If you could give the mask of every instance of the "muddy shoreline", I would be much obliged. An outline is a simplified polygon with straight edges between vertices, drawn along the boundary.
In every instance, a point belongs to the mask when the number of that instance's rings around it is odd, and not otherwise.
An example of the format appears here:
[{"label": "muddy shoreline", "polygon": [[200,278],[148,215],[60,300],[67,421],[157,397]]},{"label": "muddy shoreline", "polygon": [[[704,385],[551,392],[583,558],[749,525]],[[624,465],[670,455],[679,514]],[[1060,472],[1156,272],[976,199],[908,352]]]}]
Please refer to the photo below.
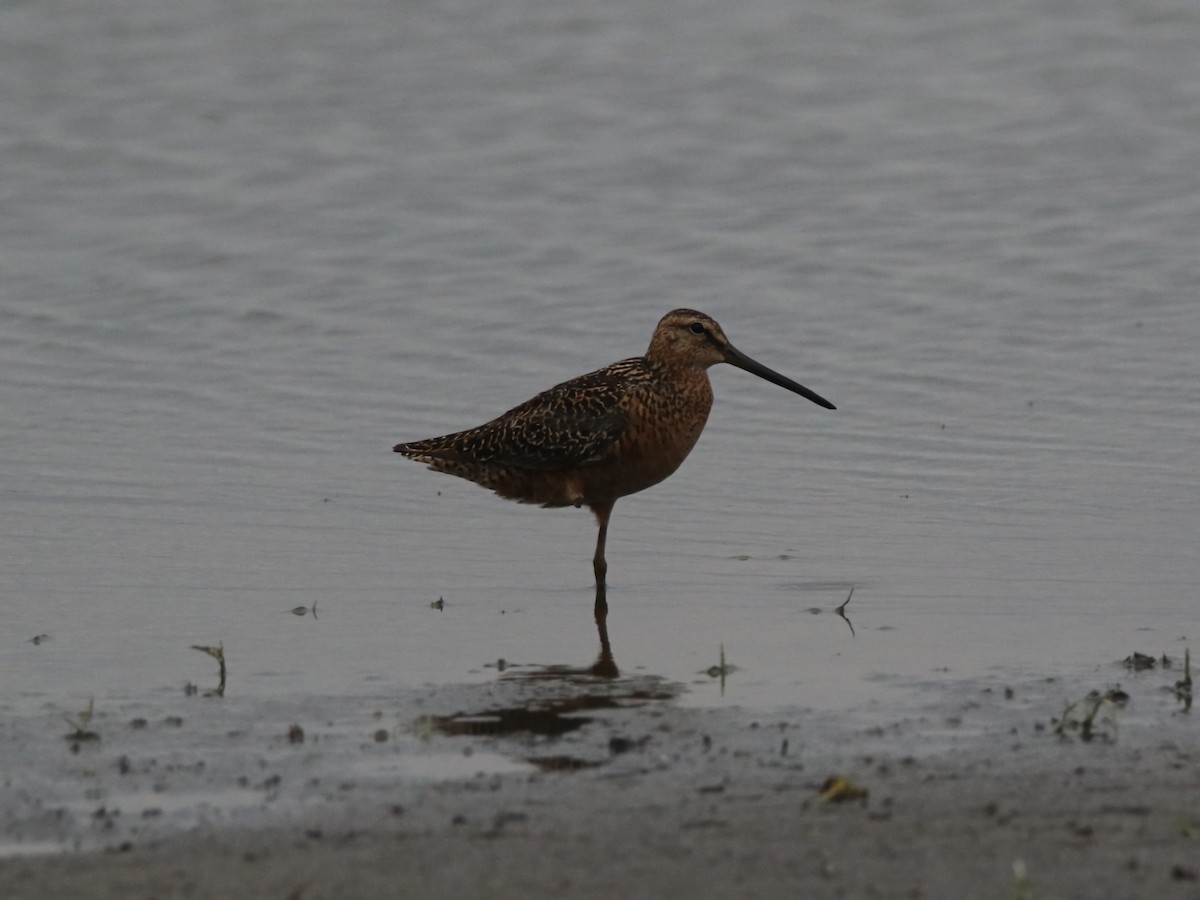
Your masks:
[{"label": "muddy shoreline", "polygon": [[[671,700],[674,687],[651,678],[584,682],[579,676],[415,691],[401,702],[335,700],[324,708],[207,702],[176,726],[147,714],[138,728],[123,707],[93,720],[102,739],[75,752],[39,737],[45,715],[7,725],[5,847],[0,878],[9,897],[612,897],[735,896],[1200,898],[1200,761],[1193,719],[1166,693],[1167,672],[1125,685],[1130,699],[1084,741],[1077,727],[1054,734],[1063,699],[1085,687],[1044,679],[1018,684],[963,682],[909,711],[844,714],[799,710],[686,709]],[[431,762],[460,759],[463,775],[411,778],[402,767],[421,757]],[[253,802],[214,803],[221,791],[241,788]],[[845,779],[841,801],[821,792],[832,776]],[[526,710],[527,718],[499,715],[505,710]]]}]

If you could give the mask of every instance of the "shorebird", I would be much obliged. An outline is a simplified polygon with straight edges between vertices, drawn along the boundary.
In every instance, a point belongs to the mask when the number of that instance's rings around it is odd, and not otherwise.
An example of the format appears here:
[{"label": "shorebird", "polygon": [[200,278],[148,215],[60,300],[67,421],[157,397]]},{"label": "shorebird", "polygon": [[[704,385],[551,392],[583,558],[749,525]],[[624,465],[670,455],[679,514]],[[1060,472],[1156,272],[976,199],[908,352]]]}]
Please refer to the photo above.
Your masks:
[{"label": "shorebird", "polygon": [[593,561],[596,584],[595,612],[599,620],[607,612],[605,546],[609,520],[616,500],[655,485],[671,475],[689,454],[705,425],[714,398],[706,370],[714,364],[728,363],[794,392],[827,409],[837,408],[821,396],[737,351],[714,318],[692,309],[676,309],[660,319],[645,355],[624,360],[559,384],[480,426],[439,437],[395,445],[394,451],[439,471],[472,481],[507,499],[549,507],[589,506],[600,526]]}]

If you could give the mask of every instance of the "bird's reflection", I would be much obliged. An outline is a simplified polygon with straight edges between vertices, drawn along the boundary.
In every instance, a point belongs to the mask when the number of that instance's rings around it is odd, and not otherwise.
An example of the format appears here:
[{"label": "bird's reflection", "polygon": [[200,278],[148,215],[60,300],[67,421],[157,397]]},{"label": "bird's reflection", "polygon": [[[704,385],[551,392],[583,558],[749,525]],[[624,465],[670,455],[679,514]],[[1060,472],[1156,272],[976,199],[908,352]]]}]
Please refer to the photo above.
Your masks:
[{"label": "bird's reflection", "polygon": [[534,680],[589,681],[594,679],[613,680],[619,679],[621,674],[614,658],[607,628],[607,606],[604,600],[604,587],[597,587],[595,611],[595,621],[599,643],[599,652],[595,662],[588,665],[576,666],[559,664],[539,665],[518,668],[510,666],[503,677],[515,679]]},{"label": "bird's reflection", "polygon": [[[595,591],[594,616],[599,642],[599,653],[594,663],[588,666],[577,667],[562,665],[544,666],[513,673],[515,677],[528,678],[560,678],[567,679],[580,676],[607,679],[616,679],[620,677],[620,671],[615,661],[607,628],[608,607],[606,597],[606,586],[602,583],[597,583]],[[846,611],[854,592],[855,587],[851,586],[849,593],[840,605],[834,608],[834,612],[846,623],[852,636],[855,634],[854,626]]]},{"label": "bird's reflection", "polygon": [[[592,714],[676,700],[682,687],[653,675],[638,675],[622,678],[614,659],[607,629],[607,612],[602,603],[602,593],[598,591],[595,621],[600,647],[598,658],[590,665],[515,665],[501,661],[501,680],[517,690],[505,694],[517,702],[449,716],[424,716],[416,722],[419,733],[434,731],[453,736],[496,737],[531,734],[553,739],[597,720]],[[619,734],[608,734],[608,742],[576,755],[553,754],[521,757],[542,770],[571,771],[599,766],[635,745]]]},{"label": "bird's reflection", "polygon": [[607,607],[605,587],[602,582],[596,585],[596,594],[594,612],[600,645],[599,656],[591,668],[591,673],[597,677],[612,679],[618,678],[620,673],[613,656],[607,629]]}]

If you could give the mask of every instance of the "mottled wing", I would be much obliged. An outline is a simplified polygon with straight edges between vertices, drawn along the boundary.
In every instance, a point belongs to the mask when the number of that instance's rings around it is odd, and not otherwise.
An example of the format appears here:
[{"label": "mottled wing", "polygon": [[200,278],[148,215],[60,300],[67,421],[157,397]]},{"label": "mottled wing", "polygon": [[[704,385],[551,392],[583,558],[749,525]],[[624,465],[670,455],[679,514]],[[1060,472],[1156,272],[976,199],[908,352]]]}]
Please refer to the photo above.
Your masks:
[{"label": "mottled wing", "polygon": [[540,471],[551,471],[577,468],[602,461],[629,424],[622,402],[632,383],[644,375],[644,360],[635,357],[563,383],[541,393],[492,421],[473,429],[437,438],[398,445],[394,449],[411,458],[426,461],[466,461]]}]

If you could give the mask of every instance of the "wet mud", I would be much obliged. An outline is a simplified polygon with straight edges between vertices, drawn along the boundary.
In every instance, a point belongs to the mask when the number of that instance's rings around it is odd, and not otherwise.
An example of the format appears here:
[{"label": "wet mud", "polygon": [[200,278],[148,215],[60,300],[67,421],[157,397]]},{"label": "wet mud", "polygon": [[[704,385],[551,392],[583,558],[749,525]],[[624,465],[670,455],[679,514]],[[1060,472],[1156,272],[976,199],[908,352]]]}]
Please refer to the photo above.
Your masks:
[{"label": "wet mud", "polygon": [[[1137,667],[1116,660],[1100,668],[1099,685],[1057,677],[964,682],[929,690],[914,708],[836,713],[807,710],[687,709],[676,702],[682,687],[648,675],[606,678],[568,667],[506,666],[493,683],[413,691],[401,696],[258,701],[233,695],[178,695],[134,702],[98,701],[83,711],[50,709],[5,720],[0,876],[12,896],[397,896],[464,896],[523,897],[556,891],[574,896],[783,895],[861,897],[1195,897],[1200,895],[1196,850],[1200,834],[1200,762],[1193,718],[1182,698],[1183,664]],[[1105,707],[1085,734],[1080,715],[1091,703]]]}]

